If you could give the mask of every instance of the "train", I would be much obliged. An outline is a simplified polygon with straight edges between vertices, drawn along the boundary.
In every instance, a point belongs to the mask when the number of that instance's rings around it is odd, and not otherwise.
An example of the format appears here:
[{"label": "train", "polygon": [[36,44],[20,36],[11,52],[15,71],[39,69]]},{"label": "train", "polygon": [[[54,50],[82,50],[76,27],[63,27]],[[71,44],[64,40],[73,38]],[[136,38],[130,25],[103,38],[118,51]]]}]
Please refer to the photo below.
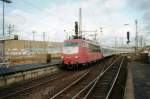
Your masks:
[{"label": "train", "polygon": [[88,40],[79,36],[78,35],[78,24],[79,23],[75,22],[75,37],[74,35],[72,39],[65,40],[64,42],[64,46],[63,46],[61,58],[62,58],[62,67],[65,68],[70,69],[77,68],[81,68],[81,67],[89,65],[91,63],[97,62],[98,61],[104,58],[103,53],[101,49],[100,44],[92,40]]}]

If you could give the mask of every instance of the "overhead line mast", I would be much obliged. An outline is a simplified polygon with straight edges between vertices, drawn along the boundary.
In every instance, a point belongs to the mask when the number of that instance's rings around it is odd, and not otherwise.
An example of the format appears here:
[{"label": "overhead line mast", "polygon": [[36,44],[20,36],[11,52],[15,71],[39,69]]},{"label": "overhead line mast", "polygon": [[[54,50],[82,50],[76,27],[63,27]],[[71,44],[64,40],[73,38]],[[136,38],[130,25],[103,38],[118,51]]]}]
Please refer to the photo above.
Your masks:
[{"label": "overhead line mast", "polygon": [[138,26],[138,22],[139,21],[135,20],[135,28],[136,32],[135,39],[135,53],[137,53],[138,49],[138,29],[137,24]]},{"label": "overhead line mast", "polygon": [[79,8],[79,37],[83,38],[82,37],[82,10],[83,9]]}]

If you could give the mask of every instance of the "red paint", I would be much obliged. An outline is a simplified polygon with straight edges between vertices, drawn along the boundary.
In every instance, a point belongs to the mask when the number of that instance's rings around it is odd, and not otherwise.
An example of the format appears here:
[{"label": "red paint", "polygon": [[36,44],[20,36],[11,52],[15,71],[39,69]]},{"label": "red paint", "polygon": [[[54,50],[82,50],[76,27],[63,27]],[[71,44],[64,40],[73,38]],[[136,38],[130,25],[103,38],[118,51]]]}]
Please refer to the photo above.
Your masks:
[{"label": "red paint", "polygon": [[[84,40],[80,39],[73,39],[71,40],[65,40],[64,43],[69,43],[67,42],[75,43],[73,42],[78,43],[78,46],[64,46],[64,49],[66,52],[63,51],[62,53],[62,57],[64,64],[85,64],[89,62],[99,60],[97,59],[102,59],[103,57],[103,56],[102,52],[98,51],[92,52],[94,51],[90,51],[92,47],[89,46],[94,46],[92,45],[96,46],[97,49],[99,47],[100,49],[100,46],[96,44],[92,44],[91,41]],[[76,47],[79,47],[78,53],[71,53],[71,51],[74,51]]]}]

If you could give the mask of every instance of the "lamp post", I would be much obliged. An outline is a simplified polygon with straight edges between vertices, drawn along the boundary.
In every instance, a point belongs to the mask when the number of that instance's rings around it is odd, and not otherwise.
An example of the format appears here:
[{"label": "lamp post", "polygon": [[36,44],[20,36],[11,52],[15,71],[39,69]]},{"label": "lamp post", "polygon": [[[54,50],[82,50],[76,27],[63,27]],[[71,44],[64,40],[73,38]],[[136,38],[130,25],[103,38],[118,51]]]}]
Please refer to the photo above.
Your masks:
[{"label": "lamp post", "polygon": [[4,24],[5,22],[5,17],[4,19],[5,13],[5,3],[12,3],[12,1],[8,0],[0,0],[1,1],[3,1],[3,32],[2,32],[4,37],[5,33],[4,34],[5,30],[5,26]]},{"label": "lamp post", "polygon": [[[3,5],[3,21],[2,28],[3,26],[2,30],[3,36],[4,38],[5,32],[5,23],[4,25],[5,21],[5,17],[4,19],[5,13],[5,3],[11,3],[13,2],[9,0],[0,0],[1,1],[2,1]],[[2,40],[3,46],[2,55],[4,59],[4,55],[5,51],[3,50],[5,50],[4,46],[5,48],[4,43]]]}]

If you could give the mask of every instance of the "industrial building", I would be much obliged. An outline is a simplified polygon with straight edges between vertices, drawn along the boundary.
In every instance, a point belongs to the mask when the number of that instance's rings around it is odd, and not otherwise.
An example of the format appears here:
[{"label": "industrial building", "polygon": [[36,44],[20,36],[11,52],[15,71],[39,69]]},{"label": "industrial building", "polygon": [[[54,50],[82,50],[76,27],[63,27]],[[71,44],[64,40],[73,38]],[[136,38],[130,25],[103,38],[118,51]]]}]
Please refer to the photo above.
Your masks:
[{"label": "industrial building", "polygon": [[[11,39],[6,39],[8,40],[4,39],[6,40],[1,40],[0,45],[0,51],[1,61],[7,61],[11,63],[12,64],[16,64],[33,63],[45,63],[50,62],[51,58],[60,58],[61,50],[63,43],[57,42],[38,41],[25,40]],[[3,60],[2,60],[3,58],[4,56],[4,60]]]}]

